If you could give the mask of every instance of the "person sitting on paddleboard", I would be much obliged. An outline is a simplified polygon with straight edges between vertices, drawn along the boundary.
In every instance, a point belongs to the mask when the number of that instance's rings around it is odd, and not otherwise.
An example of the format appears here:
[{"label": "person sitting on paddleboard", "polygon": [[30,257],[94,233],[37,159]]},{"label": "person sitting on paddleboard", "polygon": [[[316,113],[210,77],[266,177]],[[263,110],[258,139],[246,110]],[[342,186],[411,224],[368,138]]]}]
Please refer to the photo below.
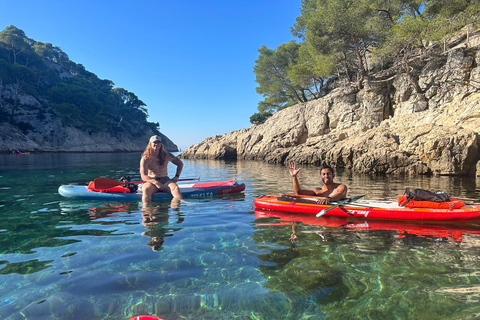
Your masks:
[{"label": "person sitting on paddleboard", "polygon": [[320,178],[324,184],[322,188],[318,187],[308,190],[302,190],[298,181],[297,176],[301,169],[296,167],[296,162],[291,162],[288,167],[293,180],[293,184],[294,190],[297,195],[308,195],[322,197],[316,202],[322,204],[327,204],[331,201],[337,201],[346,198],[347,192],[347,188],[344,184],[336,183],[335,184],[333,180],[335,176],[333,168],[329,166],[324,164],[320,169]]},{"label": "person sitting on paddleboard", "polygon": [[[142,202],[144,206],[151,201],[153,193],[160,191],[171,193],[174,199],[182,200],[183,198],[177,183],[183,168],[183,162],[177,157],[168,152],[164,147],[159,136],[155,135],[150,138],[149,143],[141,157],[140,166],[140,171],[141,179],[145,182],[142,187]],[[175,178],[170,179],[168,176],[168,163],[171,162],[177,166]]]}]

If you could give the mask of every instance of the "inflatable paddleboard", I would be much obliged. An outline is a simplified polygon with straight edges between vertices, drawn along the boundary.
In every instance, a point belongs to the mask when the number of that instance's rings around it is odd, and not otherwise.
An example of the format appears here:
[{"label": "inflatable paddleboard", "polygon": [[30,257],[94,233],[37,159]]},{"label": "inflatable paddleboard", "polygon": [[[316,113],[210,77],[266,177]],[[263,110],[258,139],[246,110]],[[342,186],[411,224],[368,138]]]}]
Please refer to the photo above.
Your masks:
[{"label": "inflatable paddleboard", "polygon": [[[197,183],[189,184],[179,184],[182,195],[187,198],[200,198],[220,195],[237,193],[241,192],[245,189],[245,185],[246,184],[231,180],[225,180],[227,181]],[[142,194],[140,190],[134,193],[122,192],[100,192],[89,190],[87,186],[73,185],[61,185],[58,190],[59,194],[64,197],[71,199],[100,200],[127,201],[134,201],[141,200]],[[163,192],[159,192],[152,195],[153,200],[169,199],[173,198],[171,194]]]},{"label": "inflatable paddleboard", "polygon": [[[471,221],[480,220],[480,205],[465,205],[458,209],[419,208],[403,207],[392,201],[366,200],[357,200],[326,211],[325,216],[332,216],[348,218],[353,218],[391,220],[430,221]],[[316,215],[336,204],[317,204],[315,200],[302,197],[297,197],[289,195],[266,195],[254,199],[255,208],[285,212]]]}]

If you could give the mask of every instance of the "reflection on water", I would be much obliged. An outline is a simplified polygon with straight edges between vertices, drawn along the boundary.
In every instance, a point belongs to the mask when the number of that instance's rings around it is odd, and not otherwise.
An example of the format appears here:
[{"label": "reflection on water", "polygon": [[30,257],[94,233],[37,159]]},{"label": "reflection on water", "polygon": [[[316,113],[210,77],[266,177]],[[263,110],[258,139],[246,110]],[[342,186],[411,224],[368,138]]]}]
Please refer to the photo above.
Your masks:
[{"label": "reflection on water", "polygon": [[[74,201],[63,199],[56,193],[59,184],[70,183],[84,184],[97,177],[117,178],[128,175],[137,180],[140,154],[34,154],[22,157],[0,156],[0,319],[123,319],[142,314],[156,315],[166,319],[413,319],[474,319],[479,312],[480,284],[479,269],[480,223],[450,224],[406,223],[306,217],[254,210],[253,199],[259,195],[292,192],[291,178],[286,167],[249,161],[229,162],[208,160],[186,161],[182,177],[201,177],[201,181],[240,180],[248,187],[242,194],[200,199],[190,199],[176,207],[169,202],[158,202],[143,210],[140,203],[113,203],[105,201]],[[349,186],[349,195],[367,194],[368,199],[396,200],[406,187],[440,190],[464,199],[477,200],[479,179],[459,177],[407,177],[355,175],[348,172],[337,172],[336,180]],[[321,186],[317,167],[303,167],[299,179],[304,188]]]},{"label": "reflection on water", "polygon": [[[350,226],[333,227],[339,221],[330,221],[331,226],[305,225],[298,222],[276,224],[276,220],[271,218],[258,220],[259,230],[253,237],[259,245],[276,238],[269,253],[259,256],[266,264],[259,268],[268,280],[267,286],[273,290],[305,296],[320,291],[327,295],[316,301],[329,318],[357,318],[359,313],[368,318],[381,319],[393,318],[408,319],[438,319],[455,313],[461,300],[466,299],[478,300],[478,261],[479,227],[477,226],[475,235],[464,235],[463,241],[450,241],[441,234],[425,237],[406,232],[401,238],[395,229],[382,229],[376,232],[362,228],[352,230]],[[466,315],[476,311],[478,307],[475,304],[462,307]],[[469,297],[451,294],[445,296],[446,292],[458,292],[462,287]],[[297,236],[295,243],[289,241],[292,228]],[[437,304],[441,301],[441,307]]]},{"label": "reflection on water", "polygon": [[[354,218],[332,217],[322,217],[318,218],[313,215],[293,214],[276,211],[258,209],[253,210],[260,225],[273,225],[277,226],[286,225],[292,225],[291,241],[298,242],[298,229],[303,225],[318,226],[318,231],[302,231],[305,232],[312,232],[322,236],[326,232],[336,232],[340,229],[345,229],[351,231],[377,231],[382,230],[397,231],[397,238],[416,237],[438,241],[439,239],[455,241],[461,241],[467,235],[480,235],[480,222],[459,223],[445,222],[434,222],[382,220],[366,220]],[[268,223],[271,219],[275,223]]]},{"label": "reflection on water", "polygon": [[[181,228],[169,228],[165,227],[170,223],[169,209],[173,206],[165,206],[165,204],[161,204],[142,208],[142,223],[146,228],[148,230],[141,234],[151,238],[151,240],[146,244],[151,247],[153,251],[157,251],[161,250],[165,237],[173,235],[173,232],[181,230]],[[184,220],[184,216],[179,211],[179,206],[180,202],[175,199],[170,200],[178,205],[174,207],[178,214],[178,218],[175,224],[181,224]]]}]

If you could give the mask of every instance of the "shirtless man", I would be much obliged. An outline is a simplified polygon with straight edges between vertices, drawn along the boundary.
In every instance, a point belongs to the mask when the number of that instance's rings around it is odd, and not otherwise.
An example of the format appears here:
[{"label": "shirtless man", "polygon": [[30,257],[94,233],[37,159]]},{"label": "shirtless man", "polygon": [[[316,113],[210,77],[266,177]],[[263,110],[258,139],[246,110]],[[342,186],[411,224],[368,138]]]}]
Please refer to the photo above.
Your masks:
[{"label": "shirtless man", "polygon": [[335,177],[333,169],[327,165],[323,165],[320,170],[320,177],[323,183],[324,183],[323,187],[319,187],[308,190],[302,190],[298,181],[297,176],[301,169],[302,168],[296,168],[296,162],[291,162],[289,166],[290,174],[293,180],[293,185],[296,195],[308,195],[321,197],[317,202],[321,204],[327,204],[331,201],[337,201],[346,198],[347,192],[347,188],[345,185],[333,182],[334,177]]},{"label": "shirtless man", "polygon": [[[142,204],[145,206],[152,201],[152,195],[159,191],[170,192],[175,199],[179,200],[183,199],[182,195],[178,186],[176,183],[179,178],[183,168],[183,162],[178,158],[166,151],[159,136],[155,135],[150,138],[150,140],[142,156],[140,163],[140,171],[141,179],[145,182],[142,187]],[[171,162],[177,166],[175,178],[170,179],[168,176],[168,163]]]}]

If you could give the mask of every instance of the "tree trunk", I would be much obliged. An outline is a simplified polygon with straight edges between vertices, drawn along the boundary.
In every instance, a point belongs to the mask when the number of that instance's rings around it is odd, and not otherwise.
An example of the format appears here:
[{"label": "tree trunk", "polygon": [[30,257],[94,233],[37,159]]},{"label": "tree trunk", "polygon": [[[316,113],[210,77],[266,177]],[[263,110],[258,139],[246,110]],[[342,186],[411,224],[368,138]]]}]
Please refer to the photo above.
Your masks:
[{"label": "tree trunk", "polygon": [[303,97],[303,102],[307,102],[308,100],[308,99],[305,94],[305,90],[301,89],[302,99]]},{"label": "tree trunk", "polygon": [[410,80],[412,85],[413,85],[415,90],[417,94],[423,95],[424,93],[424,91],[423,91],[418,83],[418,78],[412,75],[412,74],[410,71],[411,67],[409,65],[408,61],[406,61],[406,73]]},{"label": "tree trunk", "polygon": [[421,88],[418,82],[418,77],[415,77],[410,71],[410,67],[408,61],[406,61],[407,75],[417,94],[420,98],[421,100],[426,101],[425,93]]},{"label": "tree trunk", "polygon": [[365,76],[365,68],[363,59],[362,54],[360,51],[359,45],[357,39],[353,37],[352,38],[353,42],[354,40],[355,49],[355,53],[358,60],[359,69],[358,72],[358,80],[357,78],[358,84],[358,88],[361,89],[363,88],[363,84]]},{"label": "tree trunk", "polygon": [[294,96],[296,101],[299,103],[306,102],[302,100],[302,98],[296,90],[292,86],[285,83],[284,83],[287,88],[288,91]]}]

